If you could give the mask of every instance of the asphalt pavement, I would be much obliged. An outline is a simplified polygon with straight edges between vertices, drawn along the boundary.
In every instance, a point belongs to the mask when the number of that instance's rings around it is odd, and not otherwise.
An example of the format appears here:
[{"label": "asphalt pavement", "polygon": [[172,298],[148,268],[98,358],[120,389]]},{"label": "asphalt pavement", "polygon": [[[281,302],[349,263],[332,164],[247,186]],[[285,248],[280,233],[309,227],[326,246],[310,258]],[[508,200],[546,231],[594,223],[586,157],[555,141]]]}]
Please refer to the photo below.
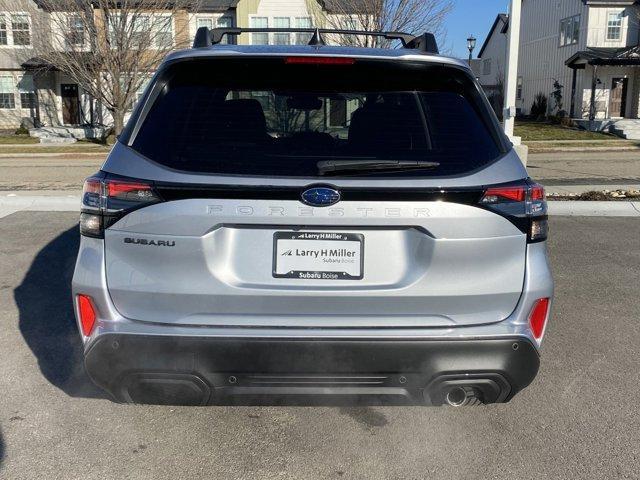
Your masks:
[{"label": "asphalt pavement", "polygon": [[[634,151],[568,152],[529,154],[528,167],[530,176],[546,186],[560,186],[565,185],[580,186],[591,185],[615,187],[638,187],[640,183],[640,150]],[[0,192],[15,191],[60,191],[77,193],[81,190],[84,179],[97,171],[105,158],[105,154],[34,154],[19,156],[0,155]]]},{"label": "asphalt pavement", "polygon": [[80,362],[81,349],[72,314],[69,286],[78,245],[77,212],[19,212],[0,218],[0,479],[9,479],[317,479],[611,479],[640,477],[640,420],[635,392],[640,380],[638,345],[640,341],[640,220],[627,218],[552,217],[550,249],[557,287],[554,316],[548,330],[538,379],[509,404],[458,409],[417,407],[219,407],[185,408],[119,405],[111,402],[88,381]]}]

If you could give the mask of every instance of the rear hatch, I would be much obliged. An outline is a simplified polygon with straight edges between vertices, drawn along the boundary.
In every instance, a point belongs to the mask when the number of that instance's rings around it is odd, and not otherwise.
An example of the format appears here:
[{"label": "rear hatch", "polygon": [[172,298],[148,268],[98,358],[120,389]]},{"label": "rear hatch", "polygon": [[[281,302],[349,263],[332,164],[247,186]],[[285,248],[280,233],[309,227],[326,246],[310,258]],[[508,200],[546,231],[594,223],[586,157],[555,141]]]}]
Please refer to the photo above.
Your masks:
[{"label": "rear hatch", "polygon": [[[481,172],[506,154],[507,147],[473,79],[463,69],[419,62],[302,56],[292,57],[210,59],[176,63],[160,71],[122,140],[106,162],[103,183],[113,208],[105,233],[107,285],[115,306],[122,315],[134,320],[191,325],[326,327],[450,327],[503,321],[515,308],[522,292],[528,236],[520,221],[486,204],[487,184],[469,185],[469,177],[482,178]],[[118,155],[142,167],[134,179],[117,176],[130,174]],[[527,188],[520,168],[516,188]]]}]

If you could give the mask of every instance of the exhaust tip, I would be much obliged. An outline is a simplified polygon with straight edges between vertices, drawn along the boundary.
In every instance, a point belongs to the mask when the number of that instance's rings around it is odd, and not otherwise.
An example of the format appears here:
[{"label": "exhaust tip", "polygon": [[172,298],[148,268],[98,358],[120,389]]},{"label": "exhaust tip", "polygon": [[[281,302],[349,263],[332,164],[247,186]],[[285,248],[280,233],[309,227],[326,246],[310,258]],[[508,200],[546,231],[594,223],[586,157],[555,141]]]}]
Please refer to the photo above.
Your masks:
[{"label": "exhaust tip", "polygon": [[462,387],[454,387],[447,392],[445,399],[448,405],[455,407],[463,406],[467,399],[467,394],[466,390]]},{"label": "exhaust tip", "polygon": [[445,401],[449,406],[456,407],[478,405],[483,403],[477,392],[473,387],[463,386],[454,386],[446,392]]}]

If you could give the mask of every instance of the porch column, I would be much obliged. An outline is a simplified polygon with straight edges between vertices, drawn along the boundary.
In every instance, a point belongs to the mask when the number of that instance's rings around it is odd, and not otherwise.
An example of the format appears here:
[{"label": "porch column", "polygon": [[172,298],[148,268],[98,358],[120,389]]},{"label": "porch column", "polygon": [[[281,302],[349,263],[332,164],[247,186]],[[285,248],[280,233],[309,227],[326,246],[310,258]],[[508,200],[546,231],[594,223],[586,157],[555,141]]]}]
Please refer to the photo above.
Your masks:
[{"label": "porch column", "polygon": [[590,130],[594,129],[593,128],[593,123],[595,119],[596,115],[596,106],[595,102],[596,98],[597,78],[597,73],[598,69],[597,65],[592,65],[593,70],[592,79],[592,85],[590,103],[590,107],[589,120]]},{"label": "porch column", "polygon": [[575,100],[576,93],[577,77],[577,68],[573,68],[572,78],[571,99],[570,114],[570,118],[575,118],[575,105],[576,101]]}]

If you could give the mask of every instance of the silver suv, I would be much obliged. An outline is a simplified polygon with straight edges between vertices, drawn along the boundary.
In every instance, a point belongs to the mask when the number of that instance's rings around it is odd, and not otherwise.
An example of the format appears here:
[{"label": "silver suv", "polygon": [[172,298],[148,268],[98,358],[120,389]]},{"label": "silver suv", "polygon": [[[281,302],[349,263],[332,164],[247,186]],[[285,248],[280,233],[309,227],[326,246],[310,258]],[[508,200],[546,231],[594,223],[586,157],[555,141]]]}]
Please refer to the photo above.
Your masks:
[{"label": "silver suv", "polygon": [[311,41],[304,46],[245,46],[221,43],[221,38],[267,29],[201,29],[192,49],[171,53],[159,68],[101,170],[85,182],[80,227],[82,239],[73,280],[73,298],[90,378],[120,402],[198,405],[244,403],[354,401],[438,405],[465,405],[508,401],[535,378],[539,365],[539,349],[549,315],[553,286],[546,250],[547,210],[543,189],[529,178],[466,63],[438,55],[434,37],[374,32],[404,48],[373,49],[326,46],[322,37],[343,35],[340,31],[300,30]]}]

